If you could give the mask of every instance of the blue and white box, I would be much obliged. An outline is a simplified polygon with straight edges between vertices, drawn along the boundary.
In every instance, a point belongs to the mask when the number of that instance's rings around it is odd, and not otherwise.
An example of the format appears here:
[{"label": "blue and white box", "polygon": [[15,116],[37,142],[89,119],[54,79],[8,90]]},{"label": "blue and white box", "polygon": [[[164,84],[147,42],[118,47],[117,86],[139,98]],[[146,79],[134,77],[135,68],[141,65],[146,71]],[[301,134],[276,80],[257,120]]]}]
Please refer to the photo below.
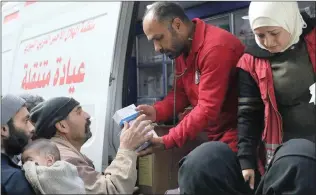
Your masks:
[{"label": "blue and white box", "polygon": [[[123,127],[124,123],[124,122],[128,122],[131,126],[132,124],[138,116],[140,114],[136,111],[136,107],[133,103],[132,105],[130,105],[117,111],[116,112],[113,117],[114,121],[121,127]],[[152,144],[148,141],[147,141],[136,149],[136,152],[138,152],[150,146]],[[155,131],[153,130],[148,133],[151,133],[155,136],[153,137],[157,137],[157,135]]]}]

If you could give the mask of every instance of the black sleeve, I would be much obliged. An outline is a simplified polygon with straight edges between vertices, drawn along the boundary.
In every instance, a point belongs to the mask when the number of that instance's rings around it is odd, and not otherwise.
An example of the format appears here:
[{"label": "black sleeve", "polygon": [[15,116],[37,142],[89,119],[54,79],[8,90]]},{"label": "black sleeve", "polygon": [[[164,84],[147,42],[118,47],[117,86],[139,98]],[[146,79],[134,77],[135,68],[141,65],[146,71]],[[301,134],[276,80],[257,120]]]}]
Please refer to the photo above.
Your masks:
[{"label": "black sleeve", "polygon": [[6,186],[6,190],[7,194],[12,195],[35,195],[35,193],[33,189],[29,183],[28,182],[22,171],[18,171],[11,175],[9,182],[7,182],[11,184]]},{"label": "black sleeve", "polygon": [[238,122],[237,126],[238,130],[238,156],[242,169],[256,169],[257,150],[258,144],[261,139],[261,135],[263,130],[264,122],[264,105],[262,101],[260,92],[259,88],[254,80],[249,73],[239,68],[237,69],[238,77],[238,86],[239,90],[238,105]]}]

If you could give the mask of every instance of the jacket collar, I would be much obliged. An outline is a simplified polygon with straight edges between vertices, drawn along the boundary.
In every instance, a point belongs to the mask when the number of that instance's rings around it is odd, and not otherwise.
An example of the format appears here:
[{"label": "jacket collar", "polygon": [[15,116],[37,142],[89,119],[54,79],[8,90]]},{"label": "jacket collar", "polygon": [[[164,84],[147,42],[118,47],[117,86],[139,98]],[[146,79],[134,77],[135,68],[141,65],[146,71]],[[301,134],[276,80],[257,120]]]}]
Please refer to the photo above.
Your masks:
[{"label": "jacket collar", "polygon": [[205,30],[206,26],[205,22],[197,18],[195,18],[191,21],[196,24],[195,29],[194,36],[192,42],[192,51],[193,53],[197,53],[203,44],[205,39]]},{"label": "jacket collar", "polygon": [[[247,47],[245,51],[245,53],[247,53],[255,57],[260,58],[269,59],[276,56],[282,55],[282,53],[275,53],[275,54],[268,52],[268,51],[261,48],[256,44],[253,46]],[[307,25],[307,27],[303,29],[303,32],[301,36],[300,37],[300,42],[304,40],[304,37],[308,35],[316,26],[316,18],[311,18],[304,12],[300,14],[302,14],[303,18]]]},{"label": "jacket collar", "polygon": [[194,23],[195,23],[195,30],[194,34],[192,38],[191,48],[187,57],[184,56],[184,53],[183,53],[175,60],[183,59],[185,63],[186,65],[187,63],[189,67],[190,66],[193,64],[197,54],[202,46],[204,42],[205,36],[205,30],[206,26],[205,22],[197,18],[195,18],[191,21]]},{"label": "jacket collar", "polygon": [[71,149],[71,151],[75,152],[77,155],[81,157],[85,160],[90,164],[94,166],[92,161],[86,156],[76,149],[70,142],[66,140],[61,137],[54,137],[50,139],[52,140],[52,141],[61,145],[67,148]]},{"label": "jacket collar", "polygon": [[12,160],[7,154],[1,153],[1,164],[7,164],[13,167],[18,168],[20,169],[21,167],[19,165],[12,161]]}]

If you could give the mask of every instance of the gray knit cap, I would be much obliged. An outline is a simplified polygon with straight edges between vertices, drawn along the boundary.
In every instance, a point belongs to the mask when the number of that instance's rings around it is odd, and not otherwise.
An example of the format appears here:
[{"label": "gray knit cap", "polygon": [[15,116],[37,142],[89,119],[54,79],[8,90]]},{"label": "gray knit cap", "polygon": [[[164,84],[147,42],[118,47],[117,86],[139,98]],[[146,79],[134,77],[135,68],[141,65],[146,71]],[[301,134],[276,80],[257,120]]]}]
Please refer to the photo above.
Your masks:
[{"label": "gray knit cap", "polygon": [[10,119],[14,117],[17,112],[25,105],[25,101],[21,98],[17,96],[10,94],[8,94],[3,97],[2,96],[1,105],[1,125],[4,125],[8,123]]},{"label": "gray knit cap", "polygon": [[31,111],[30,116],[30,120],[35,123],[36,132],[36,136],[39,138],[44,138],[49,139],[53,137],[56,133],[57,130],[55,125],[58,122],[65,119],[74,108],[78,105],[79,105],[79,102],[72,98],[68,97],[55,97],[39,104],[34,108]]}]

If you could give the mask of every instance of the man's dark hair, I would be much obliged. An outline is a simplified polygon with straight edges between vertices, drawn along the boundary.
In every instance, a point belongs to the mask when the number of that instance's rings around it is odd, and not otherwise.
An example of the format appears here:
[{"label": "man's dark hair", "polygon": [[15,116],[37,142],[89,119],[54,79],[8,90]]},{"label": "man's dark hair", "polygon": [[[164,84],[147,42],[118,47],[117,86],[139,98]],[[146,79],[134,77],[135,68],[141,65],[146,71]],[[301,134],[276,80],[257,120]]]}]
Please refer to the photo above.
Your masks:
[{"label": "man's dark hair", "polygon": [[47,139],[41,138],[33,141],[26,146],[24,147],[23,152],[27,150],[36,150],[36,151],[41,153],[44,152],[45,154],[49,154],[54,156],[55,160],[56,161],[61,159],[60,156],[60,152],[56,145],[49,140]]},{"label": "man's dark hair", "polygon": [[180,19],[185,23],[189,22],[190,20],[185,13],[183,8],[179,5],[175,3],[171,2],[156,2],[152,4],[151,4],[149,9],[147,9],[144,15],[143,20],[147,14],[152,12],[155,18],[158,22],[171,22],[174,18],[178,18]]},{"label": "man's dark hair", "polygon": [[19,96],[24,99],[26,101],[26,105],[27,109],[29,112],[40,103],[44,102],[44,98],[38,95],[28,94],[23,94]]}]

